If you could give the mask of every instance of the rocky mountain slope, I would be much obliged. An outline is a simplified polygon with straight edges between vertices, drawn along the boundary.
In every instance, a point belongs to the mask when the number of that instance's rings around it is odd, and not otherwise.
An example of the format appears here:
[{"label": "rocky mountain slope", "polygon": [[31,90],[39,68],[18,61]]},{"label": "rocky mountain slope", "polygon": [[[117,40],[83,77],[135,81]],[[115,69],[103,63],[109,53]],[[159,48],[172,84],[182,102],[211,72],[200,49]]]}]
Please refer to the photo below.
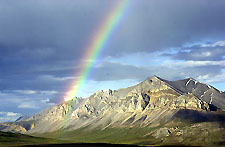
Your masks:
[{"label": "rocky mountain slope", "polygon": [[[224,121],[223,117],[217,116],[211,114],[212,111],[223,112],[225,109],[225,94],[210,85],[201,83],[191,78],[175,81],[167,81],[156,76],[152,76],[139,84],[134,86],[122,89],[116,90],[99,91],[95,93],[88,98],[84,99],[80,98],[76,98],[70,101],[49,108],[33,116],[10,123],[4,123],[0,124],[0,130],[3,131],[18,132],[28,134],[40,134],[54,132],[59,130],[68,131],[77,130],[82,128],[86,128],[89,130],[97,129],[102,130],[110,128],[125,128],[129,127],[148,128],[160,127],[162,124],[167,125],[176,122],[175,120],[192,119],[191,121],[200,122],[203,120],[209,120],[214,122],[219,121]],[[165,130],[155,130],[156,138],[160,136],[161,132],[165,132]],[[166,133],[176,131],[174,129],[170,130],[166,127]]]}]

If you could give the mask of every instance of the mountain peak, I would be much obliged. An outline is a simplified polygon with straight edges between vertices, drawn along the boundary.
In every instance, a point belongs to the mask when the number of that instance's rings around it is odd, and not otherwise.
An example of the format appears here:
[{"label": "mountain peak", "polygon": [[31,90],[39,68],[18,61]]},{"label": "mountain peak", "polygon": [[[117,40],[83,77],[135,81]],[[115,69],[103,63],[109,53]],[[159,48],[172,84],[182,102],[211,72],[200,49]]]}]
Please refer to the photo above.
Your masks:
[{"label": "mountain peak", "polygon": [[199,82],[198,81],[191,77],[190,77],[184,80],[186,80],[187,81],[185,85],[187,86],[191,81],[193,81],[195,85]]},{"label": "mountain peak", "polygon": [[146,80],[150,82],[159,81],[165,81],[163,79],[155,75],[154,75],[150,77],[149,77],[145,80],[146,82]]},{"label": "mountain peak", "polygon": [[149,79],[161,79],[156,75],[152,75],[154,76],[149,77]]},{"label": "mountain peak", "polygon": [[[45,110],[40,113],[20,122],[24,122],[30,124],[30,126],[34,126],[34,128],[28,129],[26,133],[41,133],[55,131],[62,128],[69,128],[73,130],[88,126],[92,128],[96,128],[100,126],[104,128],[110,127],[125,126],[129,125],[134,126],[142,125],[145,126],[154,123],[162,122],[171,119],[176,112],[182,109],[203,112],[220,109],[225,109],[225,95],[203,83],[199,82],[192,78],[175,81],[167,81],[155,75],[153,75],[142,82],[136,85],[130,87],[117,90],[113,90],[99,91],[85,99],[75,98],[69,101],[52,107]],[[2,124],[9,130],[13,130],[13,126],[9,124]],[[57,123],[65,120],[69,123],[58,123],[61,125],[54,125]],[[20,125],[18,122],[16,125]]]},{"label": "mountain peak", "polygon": [[135,86],[137,90],[137,87],[139,90],[141,86],[141,89],[145,91],[150,89],[155,88],[155,89],[160,87],[161,86],[165,84],[165,80],[162,79],[155,75],[154,75],[150,77],[149,77],[142,82]]}]

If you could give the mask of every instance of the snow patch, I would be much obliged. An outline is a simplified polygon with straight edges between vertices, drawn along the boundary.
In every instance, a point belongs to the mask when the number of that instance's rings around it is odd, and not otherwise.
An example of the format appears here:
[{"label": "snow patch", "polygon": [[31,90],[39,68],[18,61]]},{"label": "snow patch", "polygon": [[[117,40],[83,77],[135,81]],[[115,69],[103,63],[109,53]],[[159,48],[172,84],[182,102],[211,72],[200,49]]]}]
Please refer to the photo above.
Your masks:
[{"label": "snow patch", "polygon": [[186,86],[190,83],[191,79],[189,79],[186,84]]},{"label": "snow patch", "polygon": [[195,84],[195,86],[198,82],[199,81],[193,80]]},{"label": "snow patch", "polygon": [[209,104],[212,104],[212,99],[213,93],[211,93],[211,95],[209,96],[211,96]]},{"label": "snow patch", "polygon": [[186,87],[190,82],[191,81],[193,81],[195,85],[199,82],[194,79],[190,78],[186,83]]},{"label": "snow patch", "polygon": [[209,89],[205,91],[201,96],[202,98],[209,90]]},{"label": "snow patch", "polygon": [[212,96],[209,103],[210,104],[212,104]]},{"label": "snow patch", "polygon": [[207,84],[207,86],[210,90],[211,86]]}]

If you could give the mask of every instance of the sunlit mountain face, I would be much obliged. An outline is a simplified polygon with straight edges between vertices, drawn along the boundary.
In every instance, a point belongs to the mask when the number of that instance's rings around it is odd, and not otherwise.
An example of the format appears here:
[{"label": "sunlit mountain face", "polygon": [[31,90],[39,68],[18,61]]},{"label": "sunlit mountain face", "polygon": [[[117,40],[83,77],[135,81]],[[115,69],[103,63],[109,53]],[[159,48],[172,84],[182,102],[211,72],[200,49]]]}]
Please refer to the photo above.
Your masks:
[{"label": "sunlit mountain face", "polygon": [[[176,94],[166,91],[161,92],[159,97],[155,98],[154,103],[158,98],[163,99],[169,95],[175,97],[183,95],[182,99],[176,100],[183,104],[183,99],[187,109],[186,102],[188,103],[187,97],[191,98],[192,105],[201,103],[205,107],[204,111],[222,111],[224,102],[223,97],[225,89],[225,21],[224,17],[225,11],[225,2],[220,0],[191,0],[187,1],[173,0],[142,0],[136,1],[124,0],[104,1],[100,0],[54,1],[46,0],[30,1],[22,0],[13,2],[1,0],[0,5],[0,104],[0,123],[18,122],[8,127],[0,129],[15,132],[26,132],[34,127],[31,122],[37,119],[36,115],[45,110],[50,113],[53,107],[61,110],[54,110],[54,121],[62,119],[68,120],[55,125],[53,131],[57,131],[60,127],[67,128],[66,123],[73,117],[78,117],[86,114],[88,119],[89,113],[97,113],[103,112],[103,107],[99,105],[99,112],[95,108],[102,100],[91,98],[98,90],[103,96],[111,90],[108,99],[117,89],[131,87],[144,81],[149,77],[155,75],[170,87],[177,92]],[[130,106],[129,110],[142,111],[144,105],[148,105],[152,97],[156,97],[151,90],[151,86],[147,84],[146,91],[142,91],[135,96],[131,94],[126,96],[126,92],[119,96],[113,97],[113,101],[105,100],[104,112],[112,111],[116,113],[114,109],[128,111],[128,106],[122,108],[123,104],[120,99],[127,98],[126,102],[132,97],[143,97],[139,107]],[[130,121],[138,117],[128,113],[121,124],[127,124],[129,116],[134,116]],[[86,104],[85,108],[78,107],[78,100],[81,105],[89,98],[91,104]],[[102,126],[117,123],[116,119],[105,122]],[[90,124],[79,121],[79,129]],[[24,121],[30,118],[29,122],[24,125],[19,124],[18,121]],[[148,124],[148,113],[142,118]],[[163,106],[168,103],[173,101],[163,101]],[[47,128],[41,132],[51,132]],[[73,111],[79,108],[83,110],[78,112]],[[115,108],[115,102],[120,106]],[[95,119],[97,124],[101,123]],[[181,80],[178,82],[169,82]],[[36,117],[31,119],[32,115]],[[185,111],[185,113],[193,114]]]},{"label": "sunlit mountain face", "polygon": [[[21,117],[14,122],[6,123],[0,123],[0,131],[18,133],[40,137],[49,137],[55,139],[55,141],[65,140],[71,143],[76,143],[81,142],[90,143],[94,142],[99,143],[107,143],[120,144],[126,142],[126,144],[151,145],[197,145],[206,146],[221,145],[224,139],[225,107],[225,94],[214,87],[210,85],[202,83],[192,78],[174,81],[169,81],[161,78],[155,75],[146,79],[140,83],[131,87],[114,90],[111,89],[98,91],[87,98],[75,98],[52,107],[45,109],[39,113],[29,117]],[[174,139],[178,141],[175,144],[173,141]],[[199,132],[199,128],[204,131]],[[208,137],[208,141],[203,139]],[[190,137],[193,141],[189,142]],[[195,135],[199,137],[196,139]],[[37,140],[40,138],[33,138]],[[215,139],[213,136],[217,136]],[[45,141],[45,144],[49,143]]]}]

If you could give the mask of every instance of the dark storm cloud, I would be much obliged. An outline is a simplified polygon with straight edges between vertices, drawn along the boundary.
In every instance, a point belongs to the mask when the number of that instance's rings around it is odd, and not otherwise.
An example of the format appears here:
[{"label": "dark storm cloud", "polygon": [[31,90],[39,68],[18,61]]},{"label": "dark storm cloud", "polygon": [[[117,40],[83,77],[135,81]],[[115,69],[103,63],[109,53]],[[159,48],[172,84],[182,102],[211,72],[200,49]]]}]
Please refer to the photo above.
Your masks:
[{"label": "dark storm cloud", "polygon": [[[85,48],[94,34],[94,33],[114,3],[111,1],[97,0],[93,1],[89,0],[75,1],[68,0],[64,1],[57,0],[53,2],[49,0],[24,0],[16,1],[0,0],[0,54],[1,60],[0,64],[6,65],[17,71],[20,70],[24,71],[31,66],[37,68],[43,64],[64,66],[66,61],[71,66],[76,66]],[[106,48],[103,53],[103,56],[121,56],[121,54],[127,54],[140,51],[149,52],[161,50],[173,47],[180,47],[187,43],[199,41],[206,39],[223,39],[225,32],[225,19],[222,19],[225,12],[225,2],[220,0],[209,1],[201,0],[191,0],[187,1],[175,0],[165,1],[151,0],[130,1],[130,6],[119,26],[113,34]]]},{"label": "dark storm cloud", "polygon": [[[181,0],[163,1],[159,1],[141,0],[139,1],[134,1],[134,5],[125,19],[121,26],[121,30],[115,36],[110,44],[111,50],[106,51],[110,52],[114,51],[115,56],[123,53],[125,54],[134,51],[138,52],[140,51],[149,52],[156,51],[173,47],[181,47],[188,43],[194,43],[200,41],[222,39],[224,38],[225,28],[225,19],[223,19],[225,12],[225,1],[215,0],[217,1],[193,0],[185,1]],[[112,48],[116,49],[120,48],[124,49],[119,52],[115,52]]]},{"label": "dark storm cloud", "polygon": [[[10,0],[0,0],[0,97],[1,101],[0,106],[0,113],[15,115],[8,112],[13,112],[30,115],[39,111],[44,108],[61,101],[70,84],[75,80],[74,73],[80,69],[79,62],[86,49],[98,28],[113,6],[116,0],[111,1],[101,0]],[[225,40],[225,1],[221,0],[142,0],[133,1],[129,0],[129,7],[117,28],[113,32],[102,53],[97,65],[92,69],[92,73],[89,79],[96,82],[116,81],[126,79],[132,79],[140,81],[151,75],[157,75],[163,78],[171,80],[181,79],[187,77],[192,77],[204,80],[210,78],[216,81],[224,81],[225,74],[221,71],[225,67],[214,62],[223,61],[225,46],[193,46],[185,49],[187,44],[195,44],[199,42]],[[146,66],[135,66],[135,59],[132,59],[134,64],[129,65],[121,63],[124,56],[130,54],[134,55],[139,52],[150,54],[141,61],[149,60],[149,64],[152,58],[159,60],[159,63]],[[153,56],[155,51],[166,52],[171,48],[177,49],[177,54],[167,54],[167,57],[163,56]],[[120,57],[119,62],[114,62],[106,61],[107,57],[114,58]],[[163,63],[169,55],[171,62]],[[174,63],[177,59],[186,61],[179,63]],[[5,121],[10,119],[0,117],[0,121]],[[213,62],[201,63],[206,60]],[[197,62],[188,62],[189,60]]]},{"label": "dark storm cloud", "polygon": [[[2,78],[3,87],[8,87],[4,81],[16,80],[21,79],[18,83],[22,86],[31,84],[21,84],[20,81],[35,81],[39,76],[50,75],[57,77],[71,77],[76,70],[76,66],[84,50],[96,29],[101,24],[102,20],[107,14],[114,2],[99,0],[92,1],[88,0],[76,1],[59,1],[57,0],[53,2],[49,0],[24,0],[16,1],[0,0],[0,62],[1,70],[0,74]],[[187,43],[209,39],[219,39],[224,37],[225,32],[225,19],[222,19],[225,12],[225,2],[219,0],[211,1],[199,0],[179,1],[181,0],[161,1],[157,0],[153,1],[148,0],[132,1],[128,10],[121,22],[119,26],[113,34],[111,39],[103,53],[103,56],[119,56],[126,54],[143,51],[148,52],[156,51],[166,49],[172,47],[180,47]],[[180,52],[176,58],[183,57],[187,60],[191,58],[189,54],[185,52]],[[217,54],[212,57],[216,60],[216,55],[220,54],[221,50],[217,49]],[[199,51],[192,49],[190,53]],[[201,57],[195,57],[196,61]]]},{"label": "dark storm cloud", "polygon": [[[99,24],[100,18],[101,20],[110,4],[110,2],[106,3],[104,2],[100,3],[96,1],[97,3],[86,1],[47,1],[43,0],[35,1],[19,0],[21,1],[0,1],[0,38],[1,56],[7,56],[14,58],[24,58],[28,59],[33,58],[37,60],[43,60],[50,61],[63,60],[76,59],[81,55],[85,46],[90,38],[90,34],[93,34],[94,30]],[[104,5],[104,8],[101,6]]]},{"label": "dark storm cloud", "polygon": [[[97,29],[109,12],[115,1],[95,0],[26,0],[0,0],[0,90],[16,90],[20,89],[24,90],[28,89],[35,90],[58,90],[64,91],[66,85],[71,82],[70,77],[73,77],[75,72],[80,68],[78,65],[85,50]],[[186,44],[204,41],[205,40],[224,40],[225,36],[225,21],[224,17],[225,11],[225,1],[219,0],[184,0],[172,0],[168,1],[152,0],[139,0],[137,1],[130,1],[130,5],[127,12],[114,32],[102,53],[102,58],[109,56],[114,57],[126,55],[131,53],[144,52],[164,51],[171,47],[182,48]],[[100,68],[94,68],[93,74],[93,79],[97,81],[115,80],[128,78],[133,79],[137,79],[151,75],[156,74],[163,77],[167,70],[172,70],[167,79],[172,79],[180,71],[185,71],[197,76],[200,71],[194,68],[190,69],[171,69],[159,67],[146,68],[129,65],[117,64],[107,62]],[[180,51],[174,59],[181,57],[186,60],[203,60],[203,58],[197,57],[193,57],[188,53]],[[210,60],[221,59],[224,53],[221,48],[215,48]],[[210,48],[190,48],[191,54],[206,51]],[[208,72],[205,66],[202,71]],[[218,67],[214,71],[220,71]],[[177,77],[182,77],[179,73]]]},{"label": "dark storm cloud", "polygon": [[[81,49],[90,33],[93,33],[93,29],[97,26],[99,21],[104,15],[105,9],[107,9],[109,3],[108,4],[102,3],[96,3],[88,1],[59,1],[57,0],[53,2],[48,0],[37,0],[39,1],[31,0],[21,0],[19,1],[1,1],[0,12],[5,15],[0,15],[1,21],[1,35],[0,37],[1,43],[8,45],[20,46],[26,48],[43,48],[52,47],[59,48],[59,50],[67,49],[71,51],[73,50],[75,51]],[[101,5],[106,6],[103,9]],[[64,53],[62,50],[60,53]]]},{"label": "dark storm cloud", "polygon": [[97,0],[96,2],[84,0],[80,1],[64,1],[34,0],[7,1],[1,0],[0,3],[0,65],[1,68],[0,73],[0,90],[13,89],[54,90],[62,89],[67,80],[60,80],[60,78],[71,77],[78,68],[77,66],[82,55],[90,39],[92,34],[96,31],[95,28],[100,24],[100,20],[104,17],[112,3],[111,1],[106,2]]},{"label": "dark storm cloud", "polygon": [[[48,55],[37,53],[35,58],[44,58],[48,57],[48,60],[61,60],[79,58],[94,33],[114,3],[110,1],[97,0],[93,1],[89,0],[75,1],[68,0],[64,1],[60,1],[40,0],[36,1],[34,0],[6,1],[2,0],[0,3],[0,45],[3,46],[0,50],[7,50],[8,54],[16,54],[16,52],[26,52],[22,55],[31,55],[34,50],[41,50],[45,51],[45,49],[51,50]],[[164,1],[154,0],[142,0],[138,1],[131,1],[130,7],[122,20],[120,25],[114,33],[105,51],[105,54],[118,56],[126,53],[143,51],[147,52],[174,47],[179,47],[186,43],[201,41],[205,39],[219,39],[224,38],[225,30],[225,19],[222,19],[225,12],[225,2],[220,0],[209,1],[201,0],[191,0],[187,1],[177,0]]]}]

